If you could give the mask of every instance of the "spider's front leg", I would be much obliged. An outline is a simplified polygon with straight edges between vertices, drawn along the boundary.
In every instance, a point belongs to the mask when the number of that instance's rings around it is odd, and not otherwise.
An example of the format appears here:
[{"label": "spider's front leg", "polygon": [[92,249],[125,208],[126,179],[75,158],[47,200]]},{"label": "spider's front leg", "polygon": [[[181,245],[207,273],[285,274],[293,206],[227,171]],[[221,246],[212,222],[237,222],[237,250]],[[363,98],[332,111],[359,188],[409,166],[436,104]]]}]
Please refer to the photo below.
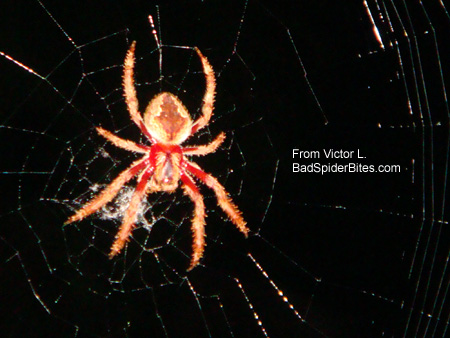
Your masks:
[{"label": "spider's front leg", "polygon": [[185,192],[191,199],[195,205],[194,214],[192,221],[193,249],[192,257],[190,265],[188,271],[192,270],[199,262],[202,257],[204,251],[205,241],[205,228],[204,230],[205,222],[205,207],[204,203],[203,198],[194,182],[186,173],[182,173],[181,178],[183,183],[183,187]]},{"label": "spider's front leg", "polygon": [[136,93],[134,82],[134,75],[135,53],[136,41],[133,41],[127,53],[124,63],[123,84],[124,90],[124,94],[125,98],[132,121],[139,127],[143,134],[147,136],[149,140],[153,142],[153,138],[144,123],[141,115],[139,112],[139,105]]},{"label": "spider's front leg", "polygon": [[203,99],[202,111],[202,115],[197,119],[193,125],[191,130],[191,134],[193,134],[208,124],[213,112],[215,95],[216,83],[215,78],[214,71],[211,65],[208,60],[201,52],[196,46],[194,51],[196,51],[201,60],[206,81],[206,90]]}]

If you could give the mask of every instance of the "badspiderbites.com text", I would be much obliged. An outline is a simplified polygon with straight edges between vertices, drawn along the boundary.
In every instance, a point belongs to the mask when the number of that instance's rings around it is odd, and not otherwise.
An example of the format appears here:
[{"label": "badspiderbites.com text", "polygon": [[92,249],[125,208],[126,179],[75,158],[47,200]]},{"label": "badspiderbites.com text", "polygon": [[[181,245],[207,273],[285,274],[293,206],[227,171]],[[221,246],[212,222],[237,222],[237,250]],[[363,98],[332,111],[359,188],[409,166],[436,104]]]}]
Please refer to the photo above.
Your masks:
[{"label": "badspiderbites.com text", "polygon": [[[400,165],[394,164],[381,164],[380,165],[359,163],[366,159],[359,149],[353,150],[334,149],[310,150],[302,150],[294,148],[292,151],[292,157],[294,160],[292,168],[293,173],[317,173],[321,174],[332,173],[398,173],[401,169]],[[348,160],[350,161],[344,164],[336,162],[323,163],[323,160],[338,160],[342,163],[342,160]]]}]

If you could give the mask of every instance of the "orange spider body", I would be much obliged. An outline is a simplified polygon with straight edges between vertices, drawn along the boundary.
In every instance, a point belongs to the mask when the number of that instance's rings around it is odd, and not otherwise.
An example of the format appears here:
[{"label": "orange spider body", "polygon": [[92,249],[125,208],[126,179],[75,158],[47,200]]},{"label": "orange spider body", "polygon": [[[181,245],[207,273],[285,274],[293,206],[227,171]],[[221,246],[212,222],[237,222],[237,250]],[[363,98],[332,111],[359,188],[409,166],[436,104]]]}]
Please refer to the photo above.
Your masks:
[{"label": "orange spider body", "polygon": [[135,176],[139,174],[137,185],[122,221],[121,227],[111,248],[110,259],[121,252],[134,227],[139,207],[146,194],[159,191],[172,192],[177,188],[180,181],[186,195],[190,197],[194,204],[194,215],[192,221],[193,243],[193,251],[189,271],[198,264],[203,254],[205,243],[205,233],[204,228],[206,215],[203,199],[192,177],[196,178],[214,190],[219,205],[239,230],[247,236],[249,231],[239,210],[233,203],[222,185],[211,175],[205,172],[197,165],[187,159],[184,155],[204,155],[215,152],[225,138],[224,132],[220,134],[210,144],[184,148],[180,145],[193,134],[208,124],[212,115],[215,92],[215,79],[213,70],[208,61],[196,47],[195,50],[201,59],[207,84],[202,107],[202,115],[193,123],[187,109],[173,93],[164,92],[157,95],[152,99],[145,110],[143,118],[139,112],[133,77],[135,42],[133,42],[127,54],[124,64],[124,92],[131,119],[153,145],[149,146],[122,139],[110,132],[99,127],[97,129],[98,133],[117,146],[133,152],[144,154],[142,158],[132,163],[130,167],[122,172],[99,194],[67,220],[66,224],[80,220],[95,212],[113,199],[124,185]]}]

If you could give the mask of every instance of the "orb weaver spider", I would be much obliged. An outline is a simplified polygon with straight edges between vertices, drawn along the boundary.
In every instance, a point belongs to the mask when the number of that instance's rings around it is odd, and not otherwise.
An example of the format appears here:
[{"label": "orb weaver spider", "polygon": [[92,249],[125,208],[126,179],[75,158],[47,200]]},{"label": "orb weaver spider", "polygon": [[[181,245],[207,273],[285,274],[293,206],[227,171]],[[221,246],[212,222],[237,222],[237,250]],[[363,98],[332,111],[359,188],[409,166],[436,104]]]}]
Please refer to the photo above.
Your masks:
[{"label": "orb weaver spider", "polygon": [[108,257],[112,258],[120,253],[134,228],[139,207],[147,194],[161,191],[170,193],[176,190],[181,179],[183,191],[194,202],[194,212],[192,220],[193,248],[189,271],[198,265],[203,255],[205,243],[205,219],[206,215],[203,197],[192,178],[194,177],[214,191],[219,205],[238,229],[247,237],[249,230],[240,212],[224,188],[215,177],[205,172],[196,164],[185,156],[201,156],[215,152],[225,139],[225,133],[221,133],[209,144],[196,146],[182,147],[181,144],[191,136],[208,124],[213,113],[216,83],[213,69],[206,57],[202,54],[198,48],[194,48],[201,61],[206,81],[206,90],[204,95],[201,116],[194,122],[191,118],[187,109],[176,95],[168,92],[160,92],[150,101],[142,117],[139,111],[134,81],[135,47],[137,42],[133,42],[128,50],[124,63],[123,83],[125,99],[131,119],[135,123],[151,144],[150,146],[123,139],[100,127],[96,128],[98,133],[116,146],[132,152],[143,154],[141,158],[135,161],[123,171],[100,193],[68,219],[65,224],[79,221],[98,210],[113,199],[128,181],[137,176],[137,184]]}]

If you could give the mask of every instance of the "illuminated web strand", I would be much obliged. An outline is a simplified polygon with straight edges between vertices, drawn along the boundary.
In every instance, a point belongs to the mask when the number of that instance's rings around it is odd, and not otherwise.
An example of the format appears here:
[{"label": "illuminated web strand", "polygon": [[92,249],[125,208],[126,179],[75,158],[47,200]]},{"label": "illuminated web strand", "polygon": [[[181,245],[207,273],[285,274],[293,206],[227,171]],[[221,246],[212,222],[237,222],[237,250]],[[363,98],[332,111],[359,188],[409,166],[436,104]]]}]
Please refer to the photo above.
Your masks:
[{"label": "illuminated web strand", "polygon": [[32,69],[26,66],[20,62],[16,60],[10,56],[1,51],[0,50],[0,55],[1,55],[7,59],[7,60],[11,61],[20,67],[24,69],[30,73],[47,82],[48,82],[47,78],[44,77],[37,73]]},{"label": "illuminated web strand", "polygon": [[[240,38],[242,26],[243,25],[247,9],[248,4],[248,0],[246,0],[244,4],[244,7],[242,15],[240,20],[235,42],[233,46],[233,54],[237,52],[237,45]],[[229,59],[228,60],[229,62]]]},{"label": "illuminated web strand", "polygon": [[196,301],[198,307],[200,311],[203,322],[207,331],[209,337],[211,337],[211,333],[206,320],[201,304],[199,300],[198,294],[191,283],[187,278],[186,280],[188,285]]},{"label": "illuminated web strand", "polygon": [[259,316],[254,308],[253,304],[250,301],[243,287],[238,278],[234,278],[234,279],[238,286],[245,298],[249,307],[252,312],[255,319],[256,319],[257,323],[265,337],[269,337],[269,336],[266,330],[263,325],[262,321],[260,320]]},{"label": "illuminated web strand", "polygon": [[[293,47],[298,60],[303,71],[305,80],[314,99],[320,111],[325,124],[326,126],[329,121],[324,111],[309,79],[308,74],[299,53],[293,38],[289,29],[277,18],[266,8],[262,4],[262,6],[268,13],[270,15],[279,22],[279,24],[283,26]],[[256,77],[239,54],[237,50],[242,28],[244,21],[248,4],[248,0],[244,4],[243,14],[242,14],[232,52],[230,57],[226,60],[225,65],[221,70],[217,72],[219,78],[223,71],[226,66],[230,63],[231,59],[236,54],[238,57],[250,73],[255,81]]]},{"label": "illuminated web strand", "polygon": [[381,48],[384,50],[385,49],[381,36],[374,20],[371,12],[367,2],[368,1],[364,0],[363,4],[366,9],[368,15],[373,27],[373,30],[375,37],[379,43]]},{"label": "illuminated web strand", "polygon": [[[78,84],[77,89],[80,86],[83,80],[87,75],[85,71],[84,61],[81,50],[82,46],[77,45],[70,35],[68,34],[40,0],[36,0],[48,16],[72,45],[73,45],[79,56],[80,65],[82,72],[82,76]],[[45,78],[44,80],[50,85],[52,86],[53,90],[59,94],[68,104],[78,112],[80,111],[74,106],[72,101],[73,97],[68,99],[55,87]],[[72,51],[65,59],[60,62],[60,64],[55,67],[55,70],[67,60],[72,53]],[[83,114],[80,115],[87,120],[89,119]],[[114,33],[110,36],[115,35]],[[105,38],[96,40],[101,40]],[[90,42],[93,43],[94,41]]]},{"label": "illuminated web strand", "polygon": [[[166,326],[160,313],[159,312],[156,299],[154,290],[152,289],[151,291],[151,295],[152,301],[155,306],[154,305],[155,310],[155,314],[160,323],[164,333],[166,337],[168,337],[168,333],[166,327]],[[142,279],[142,274],[141,277]]]},{"label": "illuminated web strand", "polygon": [[308,85],[310,91],[313,96],[316,103],[321,113],[325,126],[329,123],[328,119],[324,111],[316,94],[310,81],[309,82],[308,74],[301,58],[294,40],[289,28],[275,16],[274,15],[271,11],[263,5],[262,6],[268,14],[276,20],[283,28],[285,30],[288,37],[291,43],[300,65],[303,71],[305,80],[307,85]]},{"label": "illuminated web strand", "polygon": [[[416,97],[421,119],[422,130],[429,126],[430,134],[426,139],[424,132],[421,133],[422,139],[422,173],[428,173],[425,163],[427,157],[426,148],[427,142],[431,158],[434,158],[433,139],[433,128],[429,106],[427,90],[424,78],[424,73],[421,60],[421,56],[418,43],[413,24],[412,24],[407,5],[404,2],[404,8],[406,12],[407,21],[412,31],[412,49],[411,42],[408,38],[408,44],[410,45],[411,57],[414,53],[417,57],[417,61],[411,60],[413,65],[417,62],[418,79],[414,70],[414,76],[416,92]],[[404,334],[406,335],[410,327],[411,321],[418,297],[417,297],[422,285],[429,284],[425,288],[425,295],[421,303],[419,312],[424,312],[428,294],[431,273],[427,274],[429,276],[424,281],[421,277],[425,268],[425,264],[429,251],[432,233],[433,233],[435,212],[434,207],[434,181],[433,168],[431,164],[431,181],[429,185],[431,188],[430,200],[427,204],[426,187],[427,187],[426,174],[422,175],[422,189],[423,199],[422,224],[416,247],[417,250],[421,241],[424,227],[427,221],[425,218],[429,206],[431,217],[431,223],[428,236],[425,240],[425,251],[421,261],[419,262],[417,282],[416,280],[413,299],[410,308]],[[419,316],[419,322],[414,324],[416,325],[414,336],[417,336],[422,322],[423,316]],[[422,102],[419,88],[422,88],[424,109],[422,109]],[[401,21],[400,17],[397,18]]]},{"label": "illuminated web strand", "polygon": [[[159,6],[156,6],[157,13],[157,17],[156,24],[154,19],[152,15],[148,15],[148,20],[151,27],[151,32],[156,43],[159,55],[159,77],[157,81],[160,87],[160,91],[163,91],[162,84],[163,86],[163,80],[165,76],[163,74],[163,58],[162,51],[163,47],[185,49],[193,51],[196,49],[190,46],[180,45],[164,45],[162,41],[161,26]],[[189,67],[180,81],[177,87],[177,90],[180,90],[185,80],[189,73]],[[195,51],[192,55],[196,55]]]},{"label": "illuminated web strand", "polygon": [[[246,13],[248,2],[248,0],[246,0],[244,4],[244,7],[236,34],[236,38],[233,45],[233,50],[232,48],[231,54],[225,62],[225,63],[224,67],[220,70],[216,71],[218,77],[220,77],[223,71],[230,62],[232,57],[236,54],[242,62],[243,62],[247,69],[249,69],[248,67],[240,56],[237,51],[237,46],[240,38],[241,32],[242,27]],[[255,80],[255,76],[252,72],[253,80]]]},{"label": "illuminated web strand", "polygon": [[[422,194],[423,198],[422,209],[422,223],[420,227],[415,249],[410,267],[409,278],[411,278],[414,271],[418,271],[413,298],[410,307],[404,334],[405,336],[412,325],[412,319],[414,310],[420,314],[418,322],[415,324],[414,336],[419,332],[422,321],[426,322],[424,335],[429,334],[432,318],[435,322],[434,329],[430,336],[435,336],[439,323],[445,323],[445,319],[441,318],[443,307],[449,289],[442,290],[442,286],[446,277],[450,253],[448,253],[441,274],[430,310],[426,311],[427,304],[430,303],[429,298],[432,280],[441,236],[442,224],[446,222],[444,218],[445,204],[445,196],[447,183],[448,165],[450,139],[448,138],[445,164],[444,185],[442,197],[441,213],[438,217],[435,213],[435,191],[434,186],[435,182],[433,161],[429,167],[425,165],[425,157],[433,159],[434,155],[433,142],[434,142],[433,131],[434,127],[428,102],[428,94],[421,62],[421,56],[417,39],[406,3],[404,3],[408,23],[412,31],[411,41],[396,8],[391,0],[393,7],[407,41],[411,57],[412,75],[414,79],[416,97],[420,114],[422,145],[422,162],[421,170],[425,173],[422,177]],[[441,63],[441,59],[435,30],[423,3],[419,3],[432,33],[436,55],[436,61],[439,68],[440,80],[443,91],[443,98],[448,118],[449,113],[445,82]],[[438,245],[433,249],[430,244],[436,224],[440,224],[436,238]],[[422,240],[425,246],[422,258],[419,262],[418,255]],[[421,301],[417,298],[421,288],[425,291]],[[431,263],[425,272],[427,258],[431,256]],[[429,209],[431,214],[429,221],[424,217]],[[430,197],[427,199],[426,187],[431,189]],[[424,129],[429,127],[429,135],[425,138]],[[427,185],[425,176],[429,174],[430,180]],[[423,238],[425,234],[425,229],[429,231],[427,238]],[[407,100],[412,114],[411,101]],[[448,13],[442,3],[441,5],[448,17]],[[423,96],[423,104],[421,101],[419,89]],[[408,96],[408,88],[405,82],[405,88]],[[416,75],[416,63],[418,75],[419,82]],[[423,110],[427,115],[422,115],[422,104]],[[429,229],[426,228],[428,222],[430,222]],[[412,179],[414,184],[414,170]],[[439,301],[440,295],[444,298]],[[438,302],[441,303],[438,310]],[[396,44],[398,54],[398,44]],[[412,55],[416,56],[415,60]]]},{"label": "illuminated web strand", "polygon": [[[264,223],[266,217],[268,213],[270,207],[272,203],[274,193],[273,195],[273,193],[275,189],[275,185],[277,177],[278,170],[279,164],[280,161],[278,159],[275,166],[273,181],[272,182],[272,187],[271,192],[272,192],[269,197],[269,202],[268,200],[267,206],[265,210],[262,218],[261,223]],[[270,138],[269,140],[270,144],[272,145]]]},{"label": "illuminated web strand", "polygon": [[219,78],[226,67],[231,62],[231,58],[235,55],[236,55],[249,72],[251,75],[253,81],[257,79],[255,75],[242,57],[237,50],[237,47],[240,39],[242,27],[245,19],[248,4],[248,0],[246,0],[244,4],[244,6],[240,21],[239,20],[239,25],[236,33],[236,37],[231,54],[225,62],[225,64],[223,68],[217,71],[217,75]]},{"label": "illuminated web strand", "polygon": [[2,171],[4,172],[0,172],[1,174],[16,175],[25,175],[29,174],[36,175],[51,175],[52,173],[53,172],[39,171]]},{"label": "illuminated web strand", "polygon": [[217,296],[217,300],[219,304],[219,307],[224,318],[231,337],[235,337],[234,335],[231,327],[227,316],[225,310],[224,306],[221,300],[220,296]]},{"label": "illuminated web strand", "polygon": [[[431,317],[440,318],[442,314],[444,304],[449,290],[449,286],[445,289],[442,295],[439,308],[437,306],[439,295],[443,289],[443,285],[445,285],[445,280],[447,273],[448,265],[450,257],[450,252],[448,252],[438,285],[436,295],[432,307],[434,315]],[[431,23],[431,20],[422,2],[421,1],[421,6],[425,16],[430,24],[430,28],[432,32],[434,43],[436,50],[436,57],[439,69],[441,83],[443,90],[443,97],[448,118],[450,119],[450,111],[447,96],[446,89],[439,48],[436,36],[436,32],[434,27]],[[444,186],[442,190],[442,201],[440,213],[440,221],[435,221],[440,224],[437,239],[438,244],[440,241],[442,230],[442,224],[445,224],[445,208],[449,162],[450,134],[448,135],[447,141],[444,178],[443,177]],[[434,249],[433,260],[431,266],[431,271],[433,270],[438,252],[438,245],[436,245]],[[435,336],[438,325],[437,326],[438,320],[436,323],[430,336]],[[428,320],[424,336],[428,333],[429,327],[431,320]],[[431,274],[429,275],[426,292],[428,292],[431,280]],[[440,3],[448,16],[448,14],[442,2]]]},{"label": "illuminated web strand", "polygon": [[[447,114],[447,118],[450,118],[450,114],[446,92],[446,87],[442,67],[440,54],[436,35],[436,31],[428,14],[422,2],[419,3],[423,12],[428,21],[432,35],[436,52],[436,60],[438,64],[442,88],[443,88],[443,97],[445,104]],[[439,295],[441,293],[447,271],[450,254],[448,251],[447,259],[440,278],[432,307],[431,317],[427,315],[427,323],[424,336],[426,336],[430,328],[431,318],[441,318],[443,307],[446,297],[443,297],[441,303],[439,310],[436,312]],[[442,222],[445,222],[444,218],[445,214],[445,199],[447,188],[448,168],[449,160],[450,136],[449,134],[447,141],[444,180],[443,178],[444,186],[442,190],[442,202],[440,210],[439,220],[435,220],[433,212],[433,221],[432,228],[436,222],[439,226],[439,228],[436,240],[437,243],[440,243],[442,231]],[[439,245],[435,245],[430,269],[427,279],[427,284],[422,308],[424,308],[428,297],[428,292],[431,287],[431,278],[434,271]],[[437,320],[431,335],[435,336],[438,321]],[[447,295],[448,290],[448,285],[444,295]],[[430,128],[433,128],[432,123]],[[432,182],[434,186],[434,179]],[[430,235],[432,230],[430,229]],[[433,180],[434,175],[432,177]]]},{"label": "illuminated web strand", "polygon": [[[5,262],[9,262],[10,261],[14,259],[12,258],[17,258],[20,264],[25,275],[25,277],[33,294],[36,299],[45,310],[47,313],[51,315],[52,313],[49,308],[44,302],[41,297],[38,293],[32,282],[31,278],[28,273],[26,269],[23,261],[18,250],[15,249],[15,248],[5,241],[0,236],[0,239],[14,251],[15,251],[15,254],[8,258]],[[50,271],[50,273],[52,273],[52,269],[47,265]],[[48,264],[46,257],[44,257],[47,264]],[[35,232],[33,230],[33,234],[36,236]],[[39,242],[40,247],[42,248],[40,244]]]},{"label": "illuminated web strand", "polygon": [[[155,21],[152,15],[148,15],[148,20],[151,27],[151,32],[156,43],[159,55],[159,77],[158,81],[160,85],[160,91],[162,91],[162,79],[164,78],[163,71],[163,62],[162,47],[168,47],[193,50],[193,48],[188,46],[166,45],[163,44],[162,39],[161,26],[160,21],[161,23],[160,15],[159,6],[156,6],[157,14],[157,23],[158,29],[156,29]],[[180,84],[181,85],[184,81],[184,77]]]},{"label": "illuminated web strand", "polygon": [[[72,98],[66,98],[65,95],[60,92],[48,79],[48,78],[54,71],[51,72],[45,77],[39,74],[31,68],[25,65],[4,52],[0,51],[1,56],[17,65],[31,74],[37,77],[47,83],[52,89],[54,91],[72,108],[79,112],[79,110],[73,105]],[[55,70],[59,68],[59,66],[63,64],[70,56],[72,53],[71,51],[55,68]],[[83,61],[80,50],[74,45],[80,55],[80,60],[84,75]],[[81,85],[82,77],[79,82]],[[87,119],[85,115],[82,116]],[[52,17],[53,21],[55,19]],[[39,2],[42,6],[43,5]],[[49,15],[48,11],[46,10]],[[59,24],[58,25],[60,28]]]},{"label": "illuminated web strand", "polygon": [[292,310],[295,316],[303,322],[305,322],[305,321],[298,311],[297,311],[293,305],[289,300],[287,296],[285,296],[283,292],[275,283],[269,276],[268,274],[254,258],[251,254],[248,254],[248,256],[252,261],[265,278],[268,280],[271,285],[276,291],[278,295],[283,301],[283,302],[287,304],[290,310]]},{"label": "illuminated web strand", "polygon": [[[399,13],[397,9],[391,0],[391,4],[393,7],[395,15],[401,26],[403,35],[406,39],[408,46],[409,51],[411,56],[410,56],[412,76],[413,76],[416,90],[416,94],[418,97],[417,87],[418,87],[415,68],[414,63],[412,57],[413,53],[412,51],[411,42],[409,38],[405,27]],[[408,279],[411,279],[416,261],[415,263],[417,257],[425,223],[423,217],[422,218],[421,225],[419,231],[419,235],[417,239],[415,248],[411,263],[409,272]],[[416,299],[419,287],[419,279],[416,284],[415,292],[413,297],[404,331],[405,336],[409,328],[411,322],[414,306]],[[411,115],[413,115],[413,111],[408,88],[406,81],[406,75],[403,67],[403,63],[400,63],[404,80],[404,84],[408,98],[408,103]],[[422,158],[424,158],[424,147],[423,132],[422,135]],[[423,126],[423,118],[421,110],[419,105],[420,118]],[[425,192],[425,183],[423,178],[422,181],[422,191]],[[423,209],[422,215],[424,214],[425,206],[425,200],[423,199],[422,211]],[[426,169],[424,168],[425,164],[422,159],[422,173]],[[397,50],[400,59],[401,58],[398,46],[398,42],[396,42]],[[416,98],[421,102],[420,101],[419,97]]]},{"label": "illuminated web strand", "polygon": [[[161,46],[156,29],[154,23],[154,21],[152,15],[149,15],[148,18],[150,24],[152,29],[152,33],[158,48],[159,50],[161,47]],[[158,21],[159,19],[159,9],[158,11]]]},{"label": "illuminated web strand", "polygon": [[323,109],[308,77],[308,74],[301,58],[293,38],[290,31],[287,27],[283,25],[286,30],[286,31],[291,42],[300,65],[303,70],[305,80],[310,90],[311,94],[312,94],[317,105],[318,106],[324,120],[325,125],[327,125],[329,121]]},{"label": "illuminated web strand", "polygon": [[73,40],[62,27],[52,15],[47,9],[44,5],[40,0],[37,0],[38,3],[57,26],[65,36],[73,45],[76,49],[77,47],[77,46]]},{"label": "illuminated web strand", "polygon": [[[162,70],[162,64],[163,60],[162,55],[162,42],[160,26],[161,27],[160,21],[160,17],[159,6],[156,6],[157,11],[157,15],[159,32],[157,31],[155,26],[153,16],[151,15],[148,16],[149,23],[151,27],[151,32],[156,43],[159,55],[159,77],[160,91],[162,91],[162,81],[163,77]],[[159,33],[159,38],[158,36]]]}]

